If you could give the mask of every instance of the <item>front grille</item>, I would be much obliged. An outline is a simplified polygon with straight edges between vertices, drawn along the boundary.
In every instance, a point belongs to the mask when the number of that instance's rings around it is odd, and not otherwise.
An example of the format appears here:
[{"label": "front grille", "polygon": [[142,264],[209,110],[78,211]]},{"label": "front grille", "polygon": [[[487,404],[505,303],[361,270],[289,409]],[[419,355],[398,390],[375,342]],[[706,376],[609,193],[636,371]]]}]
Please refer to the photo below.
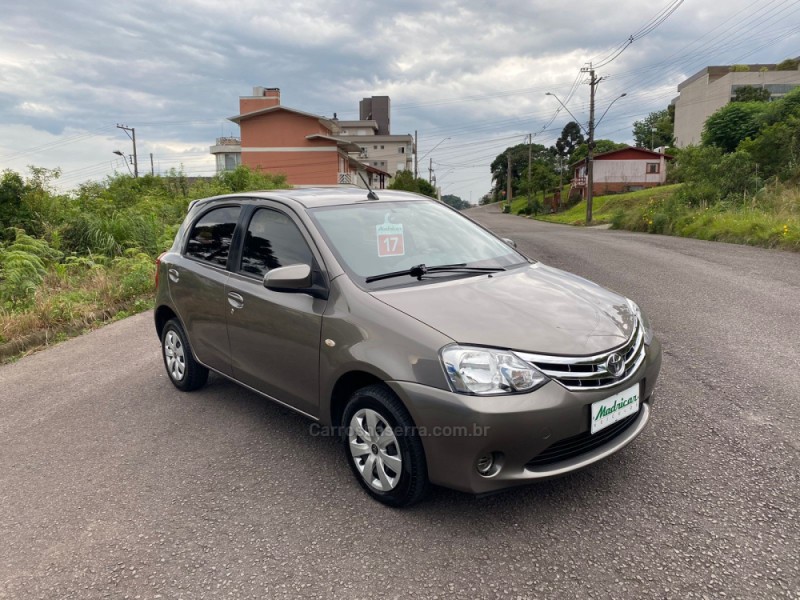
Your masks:
[{"label": "front grille", "polygon": [[600,447],[625,431],[638,418],[641,411],[637,412],[621,420],[593,435],[588,431],[569,438],[564,439],[550,446],[526,464],[526,468],[533,469],[572,458]]},{"label": "front grille", "polygon": [[[643,329],[637,321],[633,333],[627,342],[618,347],[594,356],[572,357],[553,356],[516,352],[519,357],[535,366],[547,376],[557,381],[569,390],[594,389],[600,389],[617,385],[631,377],[641,365],[645,357],[644,334]],[[619,354],[623,358],[625,367],[623,372],[617,378],[609,372],[606,366],[609,356],[614,353]]]}]

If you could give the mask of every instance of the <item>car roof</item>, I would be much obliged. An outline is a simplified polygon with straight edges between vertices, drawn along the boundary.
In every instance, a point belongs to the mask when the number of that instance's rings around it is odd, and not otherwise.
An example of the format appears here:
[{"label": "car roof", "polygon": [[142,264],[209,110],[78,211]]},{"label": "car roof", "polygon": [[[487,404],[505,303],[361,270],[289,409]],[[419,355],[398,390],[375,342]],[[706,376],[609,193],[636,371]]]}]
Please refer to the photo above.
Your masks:
[{"label": "car roof", "polygon": [[255,191],[211,197],[195,201],[190,208],[211,202],[229,200],[233,198],[252,199],[266,199],[296,203],[305,208],[314,208],[326,206],[393,201],[432,201],[432,198],[415,193],[393,190],[373,190],[379,199],[375,200],[368,199],[368,190],[352,186],[354,187],[316,187]]}]

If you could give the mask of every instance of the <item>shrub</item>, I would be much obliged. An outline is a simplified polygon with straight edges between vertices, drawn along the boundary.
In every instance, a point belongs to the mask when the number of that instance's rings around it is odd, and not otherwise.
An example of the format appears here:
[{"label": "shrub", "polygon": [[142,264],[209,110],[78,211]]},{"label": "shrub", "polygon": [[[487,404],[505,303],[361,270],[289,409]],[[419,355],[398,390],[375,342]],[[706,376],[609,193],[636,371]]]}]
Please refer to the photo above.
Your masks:
[{"label": "shrub", "polygon": [[59,258],[60,254],[54,250],[44,241],[33,238],[20,229],[13,228],[14,240],[5,248],[0,247],[0,302],[13,308],[30,304],[36,291],[43,281],[47,271],[46,265]]}]

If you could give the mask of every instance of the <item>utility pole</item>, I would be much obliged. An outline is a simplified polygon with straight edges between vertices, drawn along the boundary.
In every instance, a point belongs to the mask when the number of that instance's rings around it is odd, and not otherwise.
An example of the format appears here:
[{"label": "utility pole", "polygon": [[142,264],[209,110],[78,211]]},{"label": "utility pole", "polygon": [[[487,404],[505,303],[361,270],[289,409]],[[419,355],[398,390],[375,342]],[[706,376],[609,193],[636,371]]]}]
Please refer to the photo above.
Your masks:
[{"label": "utility pole", "polygon": [[531,178],[532,156],[532,135],[530,132],[528,135],[529,138],[528,151],[529,149],[528,156],[528,205],[530,208],[531,194],[532,191],[531,186]]},{"label": "utility pole", "polygon": [[508,207],[510,212],[512,197],[512,184],[511,161],[511,157],[510,152],[507,152],[507,186],[506,199]]},{"label": "utility pole", "polygon": [[150,155],[151,171],[151,176],[154,176],[154,169],[153,154],[151,151]]},{"label": "utility pole", "polygon": [[432,162],[432,156],[429,160],[429,182],[433,183],[432,182],[433,175]]},{"label": "utility pole", "polygon": [[581,69],[582,72],[588,72],[590,77],[590,113],[588,127],[588,143],[587,162],[586,223],[587,225],[591,224],[592,218],[593,182],[593,159],[595,118],[595,97],[596,87],[599,81],[590,62],[589,67]]},{"label": "utility pole", "polygon": [[135,128],[128,127],[124,125],[117,124],[116,127],[120,129],[125,131],[128,136],[132,141],[133,145],[134,176],[134,178],[138,178],[138,163],[136,142],[135,133]]},{"label": "utility pole", "polygon": [[415,129],[414,140],[414,178],[417,179],[418,177],[418,133]]}]

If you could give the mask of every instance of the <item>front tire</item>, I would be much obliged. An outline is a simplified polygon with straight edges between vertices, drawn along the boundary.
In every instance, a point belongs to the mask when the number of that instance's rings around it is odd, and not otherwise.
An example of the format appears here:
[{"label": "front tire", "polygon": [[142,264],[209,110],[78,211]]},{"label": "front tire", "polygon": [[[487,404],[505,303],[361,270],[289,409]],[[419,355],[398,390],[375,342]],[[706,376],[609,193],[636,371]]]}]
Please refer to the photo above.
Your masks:
[{"label": "front tire", "polygon": [[411,417],[396,395],[384,385],[378,384],[359,389],[352,396],[345,407],[342,423],[347,429],[343,439],[346,458],[356,478],[367,493],[380,502],[395,507],[409,506],[421,500],[428,493],[429,486],[424,449]]},{"label": "front tire", "polygon": [[162,354],[169,379],[180,391],[192,391],[200,388],[206,383],[209,373],[208,369],[195,360],[185,332],[179,321],[171,318],[164,326],[161,338]]}]

